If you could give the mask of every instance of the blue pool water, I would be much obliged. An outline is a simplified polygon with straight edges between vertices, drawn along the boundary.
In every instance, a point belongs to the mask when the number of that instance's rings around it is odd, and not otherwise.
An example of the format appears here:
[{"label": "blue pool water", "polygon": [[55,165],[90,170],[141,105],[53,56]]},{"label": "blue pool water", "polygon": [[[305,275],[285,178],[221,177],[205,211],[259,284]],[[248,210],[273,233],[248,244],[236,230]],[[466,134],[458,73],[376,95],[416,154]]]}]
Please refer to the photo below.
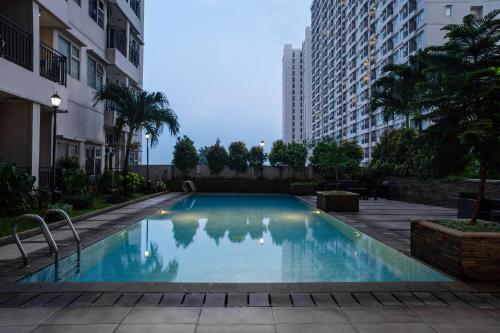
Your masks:
[{"label": "blue pool water", "polygon": [[[62,280],[82,282],[132,281],[179,282],[358,282],[381,281],[450,281],[447,277],[428,267],[335,219],[310,207],[291,196],[285,195],[211,195],[198,194],[189,197],[169,208],[147,218],[84,249],[79,271],[69,269],[74,265],[76,257],[72,255],[61,262]],[[48,282],[54,279],[53,265],[25,278],[22,282]]]}]

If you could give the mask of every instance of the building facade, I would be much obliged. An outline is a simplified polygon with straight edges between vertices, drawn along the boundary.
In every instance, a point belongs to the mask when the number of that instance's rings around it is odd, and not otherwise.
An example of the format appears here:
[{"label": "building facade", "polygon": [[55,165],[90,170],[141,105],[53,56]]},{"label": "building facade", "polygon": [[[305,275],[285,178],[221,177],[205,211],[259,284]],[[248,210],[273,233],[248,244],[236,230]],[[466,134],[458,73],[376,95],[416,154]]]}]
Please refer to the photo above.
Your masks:
[{"label": "building facade", "polygon": [[311,81],[312,77],[311,64],[311,29],[307,27],[305,33],[305,38],[301,48],[294,49],[291,44],[286,44],[284,47],[282,63],[282,138],[286,143],[295,142],[304,142],[309,135],[311,127],[311,118],[307,115],[311,113]]},{"label": "building facade", "polygon": [[[49,184],[51,163],[53,114],[49,98],[56,92],[61,98],[62,102],[59,109],[68,112],[57,115],[56,158],[72,155],[89,174],[101,174],[105,168],[118,168],[124,155],[113,130],[115,113],[110,106],[103,103],[93,104],[94,93],[108,82],[114,82],[138,90],[142,89],[143,71],[144,1],[136,0],[19,0],[15,1],[4,1],[0,7],[0,162],[15,162],[19,169],[28,171],[37,178],[39,185]],[[140,138],[137,133],[131,160],[132,165],[140,160]]]},{"label": "building facade", "polygon": [[374,147],[378,142],[384,131],[403,126],[404,119],[397,118],[385,123],[380,109],[372,115],[369,106],[372,82],[382,75],[382,69],[386,64],[407,62],[409,57],[419,49],[443,43],[444,32],[440,28],[451,23],[460,23],[465,15],[472,13],[481,16],[500,6],[500,0],[454,0],[450,1],[436,0],[314,0],[311,7],[312,51],[312,129],[310,139],[316,141],[326,137],[338,140],[355,140],[364,150],[364,163],[369,161]]}]

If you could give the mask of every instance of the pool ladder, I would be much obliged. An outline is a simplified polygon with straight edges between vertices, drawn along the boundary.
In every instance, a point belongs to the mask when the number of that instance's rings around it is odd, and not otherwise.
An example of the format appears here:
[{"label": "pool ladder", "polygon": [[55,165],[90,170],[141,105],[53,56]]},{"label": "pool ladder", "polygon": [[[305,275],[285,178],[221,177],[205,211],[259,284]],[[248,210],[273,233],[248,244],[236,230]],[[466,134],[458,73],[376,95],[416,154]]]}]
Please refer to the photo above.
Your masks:
[{"label": "pool ladder", "polygon": [[17,229],[19,222],[31,220],[37,222],[49,246],[50,254],[54,254],[54,275],[55,281],[59,281],[59,249],[45,221],[46,217],[51,214],[54,215],[56,214],[62,216],[69,227],[77,244],[77,268],[80,264],[81,254],[81,240],[70,218],[66,212],[60,209],[48,209],[42,217],[38,215],[30,214],[21,215],[12,227],[13,236],[17,246],[22,255],[24,267],[29,267],[29,258],[28,254],[24,248],[18,234]]},{"label": "pool ladder", "polygon": [[184,191],[186,193],[192,192],[196,192],[196,188],[193,182],[189,180],[187,180],[182,183],[183,192]]}]

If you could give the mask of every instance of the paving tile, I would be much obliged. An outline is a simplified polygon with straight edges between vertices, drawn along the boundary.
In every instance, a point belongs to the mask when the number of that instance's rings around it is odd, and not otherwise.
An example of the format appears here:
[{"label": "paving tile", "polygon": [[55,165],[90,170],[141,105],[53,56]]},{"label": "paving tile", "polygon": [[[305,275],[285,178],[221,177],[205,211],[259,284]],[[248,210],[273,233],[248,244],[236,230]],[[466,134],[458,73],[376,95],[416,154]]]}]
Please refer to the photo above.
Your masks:
[{"label": "paving tile", "polygon": [[431,293],[429,292],[414,292],[413,294],[426,305],[429,306],[446,306],[447,304],[442,301]]},{"label": "paving tile", "polygon": [[334,300],[332,296],[328,293],[312,293],[311,295],[317,307],[336,307],[337,305]]},{"label": "paving tile", "polygon": [[138,307],[153,307],[158,306],[164,294],[160,293],[145,293],[138,302],[135,306]]},{"label": "paving tile", "polygon": [[289,293],[271,293],[270,295],[271,301],[271,305],[274,307],[292,307],[293,305]]},{"label": "paving tile", "polygon": [[39,294],[33,293],[21,293],[9,299],[1,304],[0,307],[18,307],[29,301],[37,296]]},{"label": "paving tile", "polygon": [[159,306],[171,307],[180,306],[183,300],[185,294],[183,293],[165,293],[161,302]]},{"label": "paving tile", "polygon": [[252,307],[266,307],[270,306],[269,298],[269,294],[267,293],[250,293],[249,296],[249,306]]},{"label": "paving tile", "polygon": [[59,309],[53,308],[4,308],[0,310],[0,326],[32,325],[37,325],[41,323],[56,312]]},{"label": "paving tile", "polygon": [[426,305],[421,301],[410,292],[395,292],[397,293],[393,293],[396,298],[404,304],[410,306],[421,306]]},{"label": "paving tile", "polygon": [[394,306],[392,307],[348,307],[342,308],[343,313],[347,316],[352,323],[414,323],[423,322],[418,317],[407,308],[403,306],[398,307]]},{"label": "paving tile", "polygon": [[310,323],[343,323],[347,322],[346,317],[341,313],[339,309],[335,308],[283,308],[275,307],[277,308],[272,308],[276,324],[277,323],[297,323],[301,324]]},{"label": "paving tile", "polygon": [[36,327],[32,326],[26,326],[22,325],[24,326],[9,326],[1,327],[0,325],[0,333],[25,333],[32,332],[32,330]]},{"label": "paving tile", "polygon": [[137,307],[132,309],[122,322],[126,324],[142,324],[140,323],[149,324],[195,324],[199,318],[200,308],[163,308],[157,307],[151,308],[141,307]]},{"label": "paving tile", "polygon": [[118,299],[122,296],[121,293],[103,293],[93,304],[92,302],[92,306],[111,306],[115,304]]},{"label": "paving tile", "polygon": [[182,305],[184,307],[198,307],[202,306],[205,298],[205,294],[199,293],[187,293],[184,298]]},{"label": "paving tile", "polygon": [[10,299],[16,295],[12,294],[3,293],[1,294],[0,295],[0,305],[3,302],[8,301],[6,300]]},{"label": "paving tile", "polygon": [[115,330],[118,325],[116,324],[96,324],[92,325],[47,325],[39,326],[32,332],[37,333],[86,333],[90,332],[95,333],[111,333]]},{"label": "paving tile", "polygon": [[469,304],[475,307],[485,309],[493,308],[493,306],[489,303],[469,292],[455,292],[454,294],[468,304]]},{"label": "paving tile", "polygon": [[336,302],[339,306],[360,306],[360,305],[356,300],[351,294],[352,293],[344,292],[334,292],[332,294]]},{"label": "paving tile", "polygon": [[85,307],[81,308],[63,308],[43,323],[48,325],[53,324],[109,324],[120,323],[130,310],[130,308],[120,307]]},{"label": "paving tile", "polygon": [[232,333],[236,332],[241,333],[275,333],[276,331],[274,325],[198,325],[196,331],[198,333]]},{"label": "paving tile", "polygon": [[412,311],[427,323],[446,323],[444,324],[453,323],[495,323],[494,319],[481,311],[472,307],[413,307]]},{"label": "paving tile", "polygon": [[500,309],[483,309],[481,311],[489,316],[498,322],[500,322]]},{"label": "paving tile", "polygon": [[278,333],[301,333],[305,332],[324,333],[355,333],[355,330],[351,324],[278,324],[277,329]]},{"label": "paving tile", "polygon": [[371,293],[367,292],[357,292],[352,294],[361,305],[362,306],[376,306],[381,304],[378,301]]},{"label": "paving tile", "polygon": [[115,332],[120,333],[138,333],[136,332],[145,333],[195,333],[195,324],[121,324]]},{"label": "paving tile", "polygon": [[396,299],[392,293],[388,292],[374,292],[373,294],[382,305],[386,306],[390,306],[401,305],[401,304],[398,299]]},{"label": "paving tile", "polygon": [[227,298],[227,306],[230,307],[247,307],[248,305],[248,294],[244,293],[228,293]]},{"label": "paving tile", "polygon": [[433,333],[435,332],[431,327],[424,323],[391,323],[387,324],[381,323],[374,324],[354,324],[354,325],[359,333],[376,333],[380,332],[403,333]]},{"label": "paving tile", "polygon": [[293,305],[296,307],[314,307],[315,305],[309,293],[291,293],[290,295],[292,299]]},{"label": "paving tile", "polygon": [[226,294],[224,293],[207,293],[205,298],[204,305],[204,306],[209,307],[224,307],[226,302]]},{"label": "paving tile", "polygon": [[494,307],[500,307],[500,298],[496,297],[492,294],[488,293],[474,293],[475,296],[490,304]]},{"label": "paving tile", "polygon": [[78,297],[81,295],[78,293],[62,293],[45,304],[44,307],[62,307],[66,306],[72,302]]},{"label": "paving tile", "polygon": [[130,307],[134,306],[139,299],[142,295],[141,293],[124,293],[116,302],[114,305],[117,306],[121,306]]},{"label": "paving tile", "polygon": [[201,325],[238,325],[252,324],[256,325],[261,324],[274,324],[273,315],[271,308],[257,308],[243,307],[241,308],[203,308],[200,317],[198,324]]},{"label": "paving tile", "polygon": [[467,333],[471,332],[484,333],[496,333],[500,332],[500,324],[435,324],[431,326],[438,332],[441,333]]},{"label": "paving tile", "polygon": [[450,306],[468,306],[465,302],[454,295],[453,293],[449,292],[433,292],[434,295]]},{"label": "paving tile", "polygon": [[101,296],[101,293],[85,293],[83,294],[82,294],[72,302],[69,306],[72,307],[80,307],[89,306]]}]

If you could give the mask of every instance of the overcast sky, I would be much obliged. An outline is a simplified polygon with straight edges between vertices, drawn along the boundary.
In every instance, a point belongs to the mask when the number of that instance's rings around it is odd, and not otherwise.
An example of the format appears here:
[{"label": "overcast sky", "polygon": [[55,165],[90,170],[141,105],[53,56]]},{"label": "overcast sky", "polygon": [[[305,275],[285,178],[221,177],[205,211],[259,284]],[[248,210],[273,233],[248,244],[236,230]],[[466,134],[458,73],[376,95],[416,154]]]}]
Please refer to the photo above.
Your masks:
[{"label": "overcast sky", "polygon": [[[289,42],[300,48],[303,39],[305,28],[310,22],[310,0],[151,0],[146,2],[145,15],[144,89],[163,92],[168,96],[171,106],[178,115],[181,126],[181,135],[185,134],[194,140],[197,147],[214,144],[218,136],[227,148],[230,142],[240,140],[245,141],[249,147],[265,139],[267,151],[274,140],[281,138],[281,65],[283,45]],[[150,164],[165,164],[171,162],[175,139],[165,131],[158,146],[150,151]]]}]

